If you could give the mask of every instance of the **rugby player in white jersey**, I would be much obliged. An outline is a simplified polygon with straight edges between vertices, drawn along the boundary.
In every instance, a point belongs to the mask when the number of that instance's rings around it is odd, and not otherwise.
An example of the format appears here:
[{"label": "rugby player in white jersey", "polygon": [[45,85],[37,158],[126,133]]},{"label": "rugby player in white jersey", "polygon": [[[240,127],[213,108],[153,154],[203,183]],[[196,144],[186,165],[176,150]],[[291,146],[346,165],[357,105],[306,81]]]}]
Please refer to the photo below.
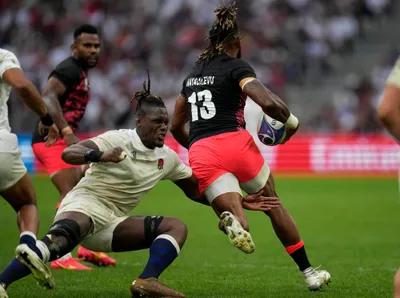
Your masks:
[{"label": "rugby player in white jersey", "polygon": [[[27,258],[27,262],[33,262],[37,268],[34,274],[39,274],[43,280],[48,280],[48,287],[52,286],[52,279],[51,274],[41,259],[40,251],[36,248],[36,237],[39,227],[39,218],[37,208],[36,197],[33,185],[30,177],[24,164],[21,159],[21,153],[18,147],[18,140],[16,135],[11,133],[11,129],[8,119],[8,110],[7,103],[12,87],[28,108],[41,117],[41,123],[49,129],[49,133],[46,137],[46,144],[50,145],[58,139],[59,135],[58,130],[48,112],[47,108],[38,91],[32,82],[26,78],[14,53],[0,48],[0,165],[0,194],[12,207],[17,213],[17,221],[20,234],[20,244],[15,251],[20,258],[23,254]],[[13,273],[6,270],[0,274],[0,298],[7,297],[6,288],[8,282],[8,278],[13,278]]]},{"label": "rugby player in white jersey", "polygon": [[[74,249],[80,243],[93,251],[120,252],[150,248],[150,256],[144,271],[132,282],[131,291],[134,297],[184,297],[184,295],[158,282],[158,277],[177,257],[186,239],[187,231],[186,225],[177,218],[158,216],[126,216],[137,205],[143,196],[161,180],[171,180],[184,191],[189,198],[208,205],[199,195],[197,181],[190,168],[183,164],[176,153],[164,145],[164,139],[168,129],[168,113],[161,98],[150,94],[150,78],[148,87],[134,95],[138,103],[137,107],[136,130],[113,130],[71,146],[63,151],[62,157],[65,162],[75,165],[91,164],[84,177],[63,200],[52,225],[46,235],[37,243],[45,262],[55,260]],[[243,206],[248,209],[257,210],[268,210],[280,206],[279,199],[260,197],[261,193],[243,198]],[[16,280],[25,276],[20,275]]]},{"label": "rugby player in white jersey", "polygon": [[[378,110],[378,115],[385,128],[390,132],[397,141],[400,141],[400,59],[399,57],[386,83],[382,100],[379,105]],[[400,298],[400,267],[395,276],[394,285],[394,298]]]}]

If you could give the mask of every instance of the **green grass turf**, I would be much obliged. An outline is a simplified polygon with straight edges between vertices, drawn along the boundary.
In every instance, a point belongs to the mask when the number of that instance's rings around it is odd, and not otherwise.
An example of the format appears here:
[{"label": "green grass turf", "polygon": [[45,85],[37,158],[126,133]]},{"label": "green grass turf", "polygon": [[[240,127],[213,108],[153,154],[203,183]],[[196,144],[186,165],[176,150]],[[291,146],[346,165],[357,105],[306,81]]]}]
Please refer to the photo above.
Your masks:
[{"label": "green grass turf", "polygon": [[[218,297],[391,297],[392,279],[400,260],[400,236],[399,201],[397,181],[388,179],[277,179],[277,189],[284,204],[296,220],[313,266],[321,264],[332,274],[332,284],[319,293],[309,293],[293,261],[286,254],[273,232],[267,217],[261,213],[249,213],[249,220],[253,237],[256,243],[256,252],[251,255],[246,255],[230,245],[229,241],[217,228],[217,219],[209,208],[186,200],[180,190],[168,182],[162,183],[146,196],[134,213],[138,214],[175,216],[181,219],[188,225],[189,231],[188,241],[177,260],[161,277],[161,281],[191,297],[207,298]],[[39,288],[30,276],[9,287],[9,297],[130,297],[129,287],[133,277],[139,275],[147,260],[148,250],[139,252],[112,254],[118,261],[116,268],[97,268],[90,272],[53,271],[57,285],[55,290],[47,291]],[[3,268],[10,261],[19,237],[15,221],[15,214],[4,200],[0,200],[0,223],[2,234],[0,253],[0,264]],[[34,182],[37,190],[41,220],[41,235],[46,232],[52,220],[58,194],[47,178],[36,178]]]}]

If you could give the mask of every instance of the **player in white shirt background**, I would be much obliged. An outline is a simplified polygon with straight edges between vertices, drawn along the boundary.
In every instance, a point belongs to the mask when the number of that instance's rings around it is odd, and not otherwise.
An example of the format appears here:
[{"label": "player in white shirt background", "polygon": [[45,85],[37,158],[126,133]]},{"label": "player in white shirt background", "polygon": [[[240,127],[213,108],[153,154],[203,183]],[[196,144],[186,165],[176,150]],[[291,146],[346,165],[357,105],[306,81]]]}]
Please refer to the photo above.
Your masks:
[{"label": "player in white shirt background", "polygon": [[[199,197],[197,179],[190,168],[183,164],[176,153],[164,145],[164,139],[168,129],[168,113],[161,98],[150,94],[150,79],[148,87],[134,95],[137,102],[136,130],[113,130],[71,146],[64,150],[62,157],[65,162],[76,165],[91,164],[84,177],[64,199],[48,232],[38,243],[44,262],[52,261],[71,251],[80,243],[92,251],[121,252],[150,248],[150,256],[148,262],[141,275],[133,280],[131,290],[134,297],[142,295],[176,297],[184,297],[184,295],[158,282],[158,277],[177,257],[186,239],[187,229],[184,223],[177,218],[158,216],[128,216],[127,214],[140,202],[141,198],[161,180],[172,180],[191,199],[208,205],[207,201]],[[269,210],[280,205],[279,199],[260,197],[260,193],[243,198],[243,207],[254,210]],[[26,273],[20,270],[21,275],[15,274],[14,281],[24,277]]]},{"label": "player in white shirt background", "polygon": [[[379,118],[385,127],[392,135],[397,141],[400,141],[400,57],[396,63],[386,83],[383,96],[378,108],[378,114]],[[400,267],[395,276],[394,285],[394,298],[400,298]],[[399,172],[399,180],[400,178],[400,170]]]},{"label": "player in white shirt background", "polygon": [[[38,115],[41,119],[42,128],[46,127],[49,131],[46,144],[50,145],[59,139],[59,131],[53,122],[52,118],[48,112],[46,105],[33,83],[25,77],[18,60],[14,53],[0,48],[0,165],[0,194],[12,207],[17,213],[17,221],[20,233],[20,244],[15,251],[21,253],[28,253],[30,262],[35,262],[38,269],[37,274],[42,274],[51,280],[51,275],[47,268],[40,259],[40,253],[36,246],[36,238],[39,228],[39,219],[37,207],[36,197],[33,184],[25,166],[21,159],[21,153],[18,147],[18,140],[16,135],[11,133],[11,129],[8,119],[8,110],[7,103],[12,87],[23,101],[25,105]],[[5,290],[7,282],[7,277],[12,276],[12,273],[6,271],[0,274],[0,298],[7,297]]]}]

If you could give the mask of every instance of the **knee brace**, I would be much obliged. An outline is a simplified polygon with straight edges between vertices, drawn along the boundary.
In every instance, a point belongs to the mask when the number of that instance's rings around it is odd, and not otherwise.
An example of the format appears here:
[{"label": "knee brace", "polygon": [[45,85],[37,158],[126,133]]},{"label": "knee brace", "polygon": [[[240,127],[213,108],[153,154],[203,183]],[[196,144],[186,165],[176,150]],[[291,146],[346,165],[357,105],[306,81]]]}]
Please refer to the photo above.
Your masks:
[{"label": "knee brace", "polygon": [[[80,227],[76,221],[69,219],[63,219],[54,223],[46,235],[42,240],[50,250],[50,259],[54,260],[59,258],[73,250],[79,243],[80,239]],[[55,237],[62,237],[66,239],[66,241],[61,240]]]},{"label": "knee brace", "polygon": [[144,230],[145,242],[149,247],[158,235],[157,231],[159,226],[163,219],[163,216],[146,216],[144,220]]}]

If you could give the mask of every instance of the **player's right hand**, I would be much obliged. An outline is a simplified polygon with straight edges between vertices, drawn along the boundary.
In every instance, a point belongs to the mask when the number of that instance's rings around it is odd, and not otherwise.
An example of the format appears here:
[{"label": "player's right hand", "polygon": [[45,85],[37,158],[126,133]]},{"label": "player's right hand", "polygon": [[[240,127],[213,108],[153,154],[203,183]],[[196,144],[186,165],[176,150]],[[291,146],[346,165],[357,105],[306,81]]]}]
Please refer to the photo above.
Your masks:
[{"label": "player's right hand", "polygon": [[[45,145],[48,147],[55,143],[59,138],[60,137],[59,130],[55,124],[54,123],[50,126],[46,126],[41,122],[39,122],[39,134],[42,136],[44,136],[44,140],[46,141]],[[46,134],[47,131],[47,136]]]},{"label": "player's right hand", "polygon": [[66,134],[63,138],[66,145],[68,147],[79,142],[80,141],[78,137],[74,134],[72,133],[70,134]]},{"label": "player's right hand", "polygon": [[118,163],[125,159],[121,155],[124,151],[122,148],[118,147],[115,148],[111,149],[104,152],[101,157],[100,160],[100,162],[109,162]]},{"label": "player's right hand", "polygon": [[277,208],[281,206],[281,201],[276,197],[267,197],[263,196],[263,190],[260,190],[258,193],[254,194],[249,194],[245,197],[243,198],[242,205],[244,209],[256,211],[268,211],[272,209]]}]

